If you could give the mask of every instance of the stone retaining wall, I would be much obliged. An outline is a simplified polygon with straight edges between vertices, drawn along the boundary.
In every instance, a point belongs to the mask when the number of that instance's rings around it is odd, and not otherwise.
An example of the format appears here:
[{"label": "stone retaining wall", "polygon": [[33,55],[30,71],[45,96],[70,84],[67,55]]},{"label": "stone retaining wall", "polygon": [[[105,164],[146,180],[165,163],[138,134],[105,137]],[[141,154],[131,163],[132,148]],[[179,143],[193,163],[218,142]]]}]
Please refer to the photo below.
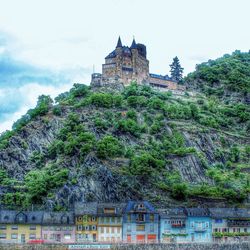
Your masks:
[{"label": "stone retaining wall", "polygon": [[247,243],[237,243],[225,244],[227,243],[221,244],[210,243],[192,244],[159,244],[149,245],[151,244],[143,245],[127,245],[119,246],[112,248],[115,250],[249,250],[250,248],[250,242],[245,242]]},{"label": "stone retaining wall", "polygon": [[[123,245],[115,246],[111,249],[114,250],[249,250],[250,248],[250,242],[243,242],[245,243],[217,244],[213,243],[195,244],[155,244],[149,245],[151,244],[143,245],[144,244],[138,245]],[[59,244],[55,245],[51,244],[35,245],[26,245],[4,244],[0,244],[0,250],[68,250],[68,246],[66,245],[61,245]]]}]

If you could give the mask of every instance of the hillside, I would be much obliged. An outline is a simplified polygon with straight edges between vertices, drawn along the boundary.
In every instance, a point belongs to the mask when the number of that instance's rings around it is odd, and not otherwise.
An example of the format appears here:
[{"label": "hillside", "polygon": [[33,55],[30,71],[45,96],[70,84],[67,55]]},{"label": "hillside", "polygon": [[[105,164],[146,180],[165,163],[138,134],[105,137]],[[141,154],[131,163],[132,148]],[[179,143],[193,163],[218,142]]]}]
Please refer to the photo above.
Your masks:
[{"label": "hillside", "polygon": [[231,54],[232,55],[227,54],[222,57],[215,60],[210,60],[207,62],[202,63],[196,66],[196,70],[188,75],[185,79],[185,83],[190,89],[194,89],[200,91],[208,96],[213,96],[217,98],[223,99],[228,102],[237,102],[239,101],[250,104],[250,52],[242,52],[237,50]]},{"label": "hillside", "polygon": [[[201,94],[191,95],[187,93],[181,97],[175,96],[170,92],[160,93],[147,86],[133,84],[125,89],[121,86],[117,87],[92,89],[86,85],[75,84],[71,90],[58,96],[54,103],[49,96],[41,96],[35,108],[31,110],[13,125],[13,130],[2,134],[0,141],[0,198],[2,204],[28,206],[32,204],[42,204],[46,207],[56,210],[68,209],[75,201],[123,201],[131,199],[146,199],[159,205],[172,206],[182,205],[193,206],[201,204],[213,205],[248,205],[250,186],[249,162],[250,150],[250,106],[243,103],[235,104]],[[196,72],[189,76],[189,81],[193,80],[194,84],[199,81]]]}]

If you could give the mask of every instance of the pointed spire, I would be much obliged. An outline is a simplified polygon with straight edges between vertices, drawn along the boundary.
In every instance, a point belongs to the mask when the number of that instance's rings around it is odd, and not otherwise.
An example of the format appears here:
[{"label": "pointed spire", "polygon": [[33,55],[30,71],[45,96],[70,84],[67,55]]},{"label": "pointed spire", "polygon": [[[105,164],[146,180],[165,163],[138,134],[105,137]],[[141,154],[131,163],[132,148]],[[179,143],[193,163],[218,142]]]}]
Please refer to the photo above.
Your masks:
[{"label": "pointed spire", "polygon": [[131,45],[131,49],[136,49],[137,47],[137,45],[135,41],[135,38],[133,36],[133,40]]},{"label": "pointed spire", "polygon": [[116,48],[122,47],[122,44],[120,36],[119,36]]}]

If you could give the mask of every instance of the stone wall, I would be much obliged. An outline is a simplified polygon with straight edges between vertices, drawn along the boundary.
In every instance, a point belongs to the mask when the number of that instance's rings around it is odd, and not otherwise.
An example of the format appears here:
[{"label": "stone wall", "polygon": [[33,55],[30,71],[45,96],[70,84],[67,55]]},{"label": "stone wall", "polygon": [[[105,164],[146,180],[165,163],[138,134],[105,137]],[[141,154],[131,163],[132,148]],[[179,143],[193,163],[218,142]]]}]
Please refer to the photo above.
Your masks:
[{"label": "stone wall", "polygon": [[117,250],[178,250],[228,250],[249,250],[250,248],[250,242],[246,242],[244,243],[218,244],[210,243],[190,244],[155,244],[149,245],[151,244],[143,245],[125,245],[117,246],[112,249]]},{"label": "stone wall", "polygon": [[[144,244],[138,245],[125,245],[113,246],[112,250],[178,250],[232,250],[249,250],[250,248],[250,242],[243,242],[245,243],[219,244],[212,243],[188,244],[152,244],[142,245]],[[69,249],[68,245],[53,244],[31,245],[25,245],[5,244],[0,244],[0,250],[67,250]]]}]

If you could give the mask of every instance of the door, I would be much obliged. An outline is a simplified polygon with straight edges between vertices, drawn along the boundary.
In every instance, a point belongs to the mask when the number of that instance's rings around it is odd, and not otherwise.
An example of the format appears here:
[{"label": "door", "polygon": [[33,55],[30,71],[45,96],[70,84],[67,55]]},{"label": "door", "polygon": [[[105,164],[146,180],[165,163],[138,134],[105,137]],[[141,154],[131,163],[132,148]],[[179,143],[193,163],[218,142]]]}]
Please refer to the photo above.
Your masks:
[{"label": "door", "polygon": [[61,242],[61,236],[62,235],[58,234],[56,236],[56,241]]},{"label": "door", "polygon": [[147,240],[148,243],[156,243],[156,235],[154,234],[149,234]]},{"label": "door", "polygon": [[131,243],[131,235],[127,235],[127,243]]},{"label": "door", "polygon": [[93,234],[93,242],[96,242],[96,234]]},{"label": "door", "polygon": [[194,239],[194,233],[192,233],[191,236],[191,240],[193,243]]},{"label": "door", "polygon": [[136,238],[136,242],[139,243],[145,243],[145,235],[137,235]]},{"label": "door", "polygon": [[21,234],[21,243],[25,243],[25,234]]}]

